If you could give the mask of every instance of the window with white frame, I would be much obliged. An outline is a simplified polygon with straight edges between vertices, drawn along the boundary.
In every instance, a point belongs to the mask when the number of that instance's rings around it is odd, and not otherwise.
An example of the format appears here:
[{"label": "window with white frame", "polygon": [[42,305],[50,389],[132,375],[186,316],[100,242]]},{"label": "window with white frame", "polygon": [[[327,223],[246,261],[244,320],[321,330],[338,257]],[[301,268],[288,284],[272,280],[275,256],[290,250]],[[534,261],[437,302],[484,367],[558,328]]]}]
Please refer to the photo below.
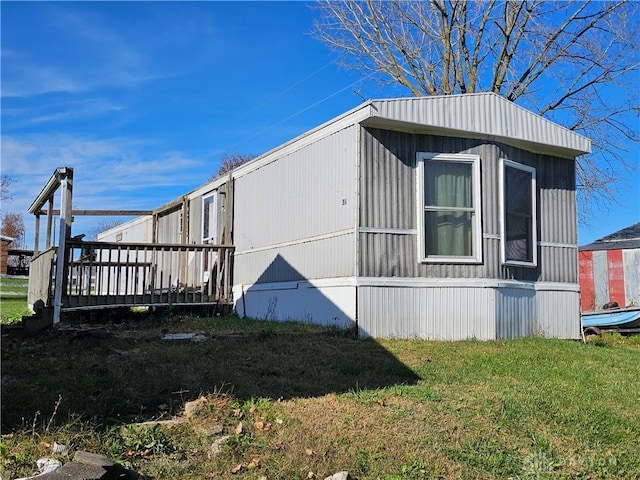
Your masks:
[{"label": "window with white frame", "polygon": [[503,263],[508,264],[527,266],[536,266],[537,262],[536,207],[536,172],[534,168],[501,158],[500,178],[501,198],[501,229],[502,259]]},{"label": "window with white frame", "polygon": [[418,205],[419,249],[421,261],[428,262],[477,263],[482,261],[480,192],[480,159],[478,155],[458,154],[424,153],[417,153],[418,179]]},{"label": "window with white frame", "polygon": [[203,218],[202,235],[203,243],[216,243],[217,239],[217,218],[216,195],[215,191],[210,194],[203,197],[203,205],[202,212]]}]

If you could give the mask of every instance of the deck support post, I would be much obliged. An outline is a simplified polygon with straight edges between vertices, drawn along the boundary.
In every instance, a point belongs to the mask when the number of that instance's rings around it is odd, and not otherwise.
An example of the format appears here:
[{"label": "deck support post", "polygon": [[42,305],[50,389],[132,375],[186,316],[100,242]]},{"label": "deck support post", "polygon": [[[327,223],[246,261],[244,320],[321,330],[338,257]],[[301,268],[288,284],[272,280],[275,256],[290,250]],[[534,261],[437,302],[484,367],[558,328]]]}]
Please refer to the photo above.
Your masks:
[{"label": "deck support post", "polygon": [[40,215],[36,213],[35,218],[35,223],[34,244],[34,256],[38,254],[39,252],[40,230]]},{"label": "deck support post", "polygon": [[60,222],[59,229],[59,242],[56,263],[56,268],[53,310],[53,323],[56,324],[60,322],[61,311],[62,307],[62,297],[63,293],[66,289],[68,259],[67,240],[71,238],[72,204],[73,169],[68,168],[58,172],[58,178],[61,189]]}]

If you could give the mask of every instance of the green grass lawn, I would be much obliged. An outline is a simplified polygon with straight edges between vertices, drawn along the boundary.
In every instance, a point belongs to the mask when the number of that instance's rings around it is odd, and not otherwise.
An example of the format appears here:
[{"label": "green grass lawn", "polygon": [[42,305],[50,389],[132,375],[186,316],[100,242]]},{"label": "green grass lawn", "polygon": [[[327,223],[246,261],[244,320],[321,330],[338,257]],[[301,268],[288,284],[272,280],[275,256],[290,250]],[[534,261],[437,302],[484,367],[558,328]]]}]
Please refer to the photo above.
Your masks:
[{"label": "green grass lawn", "polygon": [[[109,455],[125,467],[149,478],[319,479],[344,469],[360,480],[492,478],[638,478],[640,474],[640,425],[638,421],[640,354],[639,342],[616,337],[591,344],[534,338],[495,342],[439,342],[354,339],[349,333],[302,324],[249,321],[226,317],[208,319],[172,318],[108,326],[100,334],[58,331],[28,340],[2,339],[2,435],[0,454],[5,477],[30,475],[38,458],[51,455],[53,441],[71,446]],[[130,423],[152,419],[183,419],[184,403],[202,396],[202,410],[183,424],[131,427]],[[168,342],[160,338],[166,333],[193,332],[206,336],[203,342]],[[217,455],[211,447],[222,434],[230,436]]]},{"label": "green grass lawn", "polygon": [[29,315],[29,312],[27,302],[27,295],[23,296],[0,296],[0,324],[13,324],[21,322],[22,316],[25,315]]},{"label": "green grass lawn", "polygon": [[0,277],[0,324],[8,324],[19,323],[23,315],[29,315],[27,303],[28,283],[28,279],[22,278]]}]

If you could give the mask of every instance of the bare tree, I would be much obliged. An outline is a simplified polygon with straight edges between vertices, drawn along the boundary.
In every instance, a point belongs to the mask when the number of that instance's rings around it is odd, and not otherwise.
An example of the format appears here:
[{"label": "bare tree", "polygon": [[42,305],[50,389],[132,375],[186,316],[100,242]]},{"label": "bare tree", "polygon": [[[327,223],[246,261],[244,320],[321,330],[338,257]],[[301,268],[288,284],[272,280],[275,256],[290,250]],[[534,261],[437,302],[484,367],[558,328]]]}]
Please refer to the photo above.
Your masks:
[{"label": "bare tree", "polygon": [[214,180],[224,175],[233,170],[241,165],[250,161],[257,157],[257,155],[249,153],[248,154],[234,153],[224,153],[221,158],[221,164],[218,170],[209,177],[209,181]]},{"label": "bare tree", "polygon": [[0,176],[0,202],[4,202],[12,200],[12,196],[9,190],[9,187],[12,182],[12,180],[8,175],[4,174]]},{"label": "bare tree", "polygon": [[22,213],[6,213],[2,216],[2,220],[0,230],[3,235],[10,237],[14,239],[14,247],[20,247],[24,245],[25,226]]},{"label": "bare tree", "polygon": [[577,181],[586,205],[611,200],[613,184],[634,164],[625,156],[628,145],[640,141],[637,117],[640,112],[638,97],[640,4],[629,0],[572,2],[539,0],[476,1],[458,0],[400,1],[344,1],[320,0],[318,5],[321,15],[315,26],[315,35],[343,55],[343,65],[360,69],[384,83],[401,84],[414,96],[494,92],[592,139],[595,154],[579,158]]},{"label": "bare tree", "polygon": [[93,226],[88,230],[88,236],[87,240],[97,240],[99,234],[106,231],[116,227],[122,224],[124,222],[121,220],[101,220]]},{"label": "bare tree", "polygon": [[[13,238],[13,248],[19,248],[24,246],[25,224],[24,225],[23,215],[19,213],[12,213],[8,212],[2,214],[0,228],[0,234]],[[0,177],[0,202],[7,202],[12,200],[12,196],[9,189],[12,180],[7,174],[2,174]]]}]

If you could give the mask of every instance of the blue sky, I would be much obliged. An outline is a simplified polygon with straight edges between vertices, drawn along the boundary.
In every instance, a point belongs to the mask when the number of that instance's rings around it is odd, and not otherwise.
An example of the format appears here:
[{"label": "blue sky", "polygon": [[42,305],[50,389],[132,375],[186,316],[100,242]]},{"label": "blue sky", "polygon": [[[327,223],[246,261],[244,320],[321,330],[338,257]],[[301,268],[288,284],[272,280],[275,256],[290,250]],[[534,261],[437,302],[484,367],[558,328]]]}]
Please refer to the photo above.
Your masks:
[{"label": "blue sky", "polygon": [[[2,206],[3,210],[25,212],[28,246],[32,244],[34,223],[25,210],[57,166],[75,167],[74,209],[153,209],[200,185],[216,170],[223,152],[262,153],[361,103],[363,98],[390,97],[408,95],[403,89],[376,86],[375,82],[336,65],[337,56],[310,34],[316,12],[304,2],[4,2],[0,4],[1,19],[2,171],[12,177],[13,202]],[[640,220],[640,171],[635,170],[619,188],[618,201],[589,227],[580,228],[579,243],[584,244]],[[89,231],[100,219],[78,216],[73,227],[74,234]],[[639,149],[633,150],[631,161],[638,163]]]}]

